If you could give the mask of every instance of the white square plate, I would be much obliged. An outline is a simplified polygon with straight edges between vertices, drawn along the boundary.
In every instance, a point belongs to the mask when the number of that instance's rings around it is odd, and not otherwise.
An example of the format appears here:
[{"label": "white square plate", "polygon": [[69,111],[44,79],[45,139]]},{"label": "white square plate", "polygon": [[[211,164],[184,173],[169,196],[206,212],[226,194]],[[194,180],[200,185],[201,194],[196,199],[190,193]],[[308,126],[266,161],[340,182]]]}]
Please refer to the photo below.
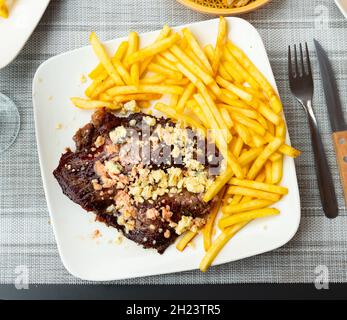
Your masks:
[{"label": "white square plate", "polygon": [[9,6],[9,18],[7,19],[0,18],[0,69],[4,67],[13,61],[19,53],[34,30],[40,20],[48,5],[51,0],[8,0],[6,1]]},{"label": "white square plate", "polygon": [[[86,212],[63,195],[60,187],[54,178],[52,172],[56,167],[64,147],[73,146],[72,137],[76,130],[90,120],[91,112],[78,109],[72,106],[69,98],[73,96],[83,96],[84,89],[89,83],[81,85],[80,76],[89,71],[98,63],[93,53],[92,48],[88,46],[51,58],[39,67],[33,81],[33,99],[37,139],[43,183],[52,223],[62,261],[69,272],[80,278],[90,280],[112,280],[183,271],[197,268],[204,254],[201,237],[195,240],[195,249],[189,248],[182,253],[178,252],[173,244],[162,256],[153,250],[146,250],[125,238],[120,246],[111,241],[116,237],[117,231],[93,221],[93,215]],[[289,241],[298,229],[300,218],[300,202],[294,160],[286,158],[284,164],[284,175],[282,184],[291,190],[276,206],[281,210],[281,214],[275,217],[260,219],[249,224],[232,239],[214,261],[214,265],[230,262],[276,249]],[[228,18],[229,28],[229,37],[244,50],[275,87],[275,81],[263,43],[257,31],[251,24],[239,18]],[[215,42],[218,26],[218,19],[187,25],[204,45]],[[154,40],[159,32],[151,32],[141,36],[141,44],[146,45]],[[107,42],[108,48],[113,52],[123,39],[118,39]],[[91,236],[95,229],[100,230],[102,236],[96,239]],[[62,129],[55,129],[58,123],[62,124]]]}]

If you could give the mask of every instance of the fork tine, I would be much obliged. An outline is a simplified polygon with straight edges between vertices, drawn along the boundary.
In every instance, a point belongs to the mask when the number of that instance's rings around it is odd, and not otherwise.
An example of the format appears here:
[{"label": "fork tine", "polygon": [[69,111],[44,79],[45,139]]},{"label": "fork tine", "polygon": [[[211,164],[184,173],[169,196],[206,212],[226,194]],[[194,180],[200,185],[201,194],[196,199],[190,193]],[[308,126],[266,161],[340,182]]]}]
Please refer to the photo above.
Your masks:
[{"label": "fork tine", "polygon": [[307,67],[308,75],[312,77],[312,72],[310,58],[308,46],[306,41],[305,43],[306,51]]},{"label": "fork tine", "polygon": [[296,77],[300,76],[299,75],[298,64],[297,49],[296,44],[294,46],[294,50],[295,58],[294,56],[295,63],[295,67]]},{"label": "fork tine", "polygon": [[292,63],[291,48],[292,47],[288,46],[288,67],[290,79],[293,77]]},{"label": "fork tine", "polygon": [[299,46],[300,50],[301,65],[302,71],[301,71],[302,73],[300,74],[305,75],[305,68],[304,57],[302,48],[302,44],[300,42]]}]

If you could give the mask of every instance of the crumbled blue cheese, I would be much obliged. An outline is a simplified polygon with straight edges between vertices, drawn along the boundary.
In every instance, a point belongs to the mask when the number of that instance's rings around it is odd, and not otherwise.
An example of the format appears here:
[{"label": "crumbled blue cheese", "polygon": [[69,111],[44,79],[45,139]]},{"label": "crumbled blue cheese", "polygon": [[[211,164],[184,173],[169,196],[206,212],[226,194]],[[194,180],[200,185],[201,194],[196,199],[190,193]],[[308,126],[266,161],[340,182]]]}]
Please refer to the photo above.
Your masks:
[{"label": "crumbled blue cheese", "polygon": [[136,121],[137,120],[134,119],[130,120],[129,125],[131,126],[135,126],[136,125]]},{"label": "crumbled blue cheese", "polygon": [[186,231],[186,230],[190,229],[193,223],[193,219],[194,218],[183,215],[177,225],[175,229],[175,232],[179,235],[180,235]]},{"label": "crumbled blue cheese", "polygon": [[156,119],[152,117],[146,116],[143,118],[146,124],[150,126],[155,126],[156,123]]},{"label": "crumbled blue cheese", "polygon": [[115,175],[120,174],[123,168],[122,167],[120,164],[111,160],[105,162],[105,167],[108,173],[115,174]]},{"label": "crumbled blue cheese", "polygon": [[170,187],[174,187],[177,186],[178,182],[182,179],[182,171],[180,168],[174,167],[170,167],[172,168],[168,168],[167,170],[169,178],[168,180],[168,184]]},{"label": "crumbled blue cheese", "polygon": [[202,171],[204,168],[204,166],[198,161],[194,159],[189,159],[191,160],[187,161],[186,166],[188,169],[196,171]]},{"label": "crumbled blue cheese", "polygon": [[125,127],[123,126],[119,126],[117,127],[109,133],[110,138],[114,144],[124,143],[122,142],[124,142],[127,135],[127,131]]},{"label": "crumbled blue cheese", "polygon": [[188,176],[190,177],[186,177],[184,181],[185,183],[185,185],[188,191],[194,193],[200,193],[204,192],[206,183],[206,178],[201,177],[201,176],[196,177]]},{"label": "crumbled blue cheese", "polygon": [[137,104],[135,100],[132,100],[124,104],[123,109],[124,107],[124,110],[131,112],[137,112],[138,110]]}]

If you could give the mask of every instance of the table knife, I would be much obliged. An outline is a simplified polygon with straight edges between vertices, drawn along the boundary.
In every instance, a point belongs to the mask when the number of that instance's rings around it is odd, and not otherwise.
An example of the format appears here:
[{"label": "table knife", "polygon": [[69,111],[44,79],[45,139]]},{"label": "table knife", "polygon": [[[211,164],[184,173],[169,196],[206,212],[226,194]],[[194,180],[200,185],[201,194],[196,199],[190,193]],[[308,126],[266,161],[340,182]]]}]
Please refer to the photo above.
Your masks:
[{"label": "table knife", "polygon": [[344,120],[343,112],[336,81],[334,76],[334,72],[326,52],[317,40],[314,40],[321,75],[328,111],[332,132],[333,141],[335,149],[337,162],[339,168],[339,172],[343,188],[345,201],[347,206],[347,126]]}]

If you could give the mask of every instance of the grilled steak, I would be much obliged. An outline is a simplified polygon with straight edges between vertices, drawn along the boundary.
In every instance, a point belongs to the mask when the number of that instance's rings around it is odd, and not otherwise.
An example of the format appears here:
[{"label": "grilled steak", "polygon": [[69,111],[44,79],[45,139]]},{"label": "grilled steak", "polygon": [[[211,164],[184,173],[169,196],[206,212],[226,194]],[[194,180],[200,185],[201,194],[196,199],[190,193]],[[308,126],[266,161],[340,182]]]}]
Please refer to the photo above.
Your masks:
[{"label": "grilled steak", "polygon": [[75,152],[69,149],[62,155],[58,166],[54,171],[54,175],[66,196],[86,210],[95,212],[99,220],[122,231],[125,236],[146,248],[155,248],[161,254],[186,229],[195,230],[203,226],[212,203],[205,203],[202,199],[203,194],[213,179],[210,170],[218,165],[218,151],[206,144],[204,138],[199,137],[189,128],[183,129],[177,124],[163,118],[158,118],[140,113],[135,113],[125,117],[118,117],[102,108],[93,114],[92,121],[76,132],[74,139],[76,146]]}]

